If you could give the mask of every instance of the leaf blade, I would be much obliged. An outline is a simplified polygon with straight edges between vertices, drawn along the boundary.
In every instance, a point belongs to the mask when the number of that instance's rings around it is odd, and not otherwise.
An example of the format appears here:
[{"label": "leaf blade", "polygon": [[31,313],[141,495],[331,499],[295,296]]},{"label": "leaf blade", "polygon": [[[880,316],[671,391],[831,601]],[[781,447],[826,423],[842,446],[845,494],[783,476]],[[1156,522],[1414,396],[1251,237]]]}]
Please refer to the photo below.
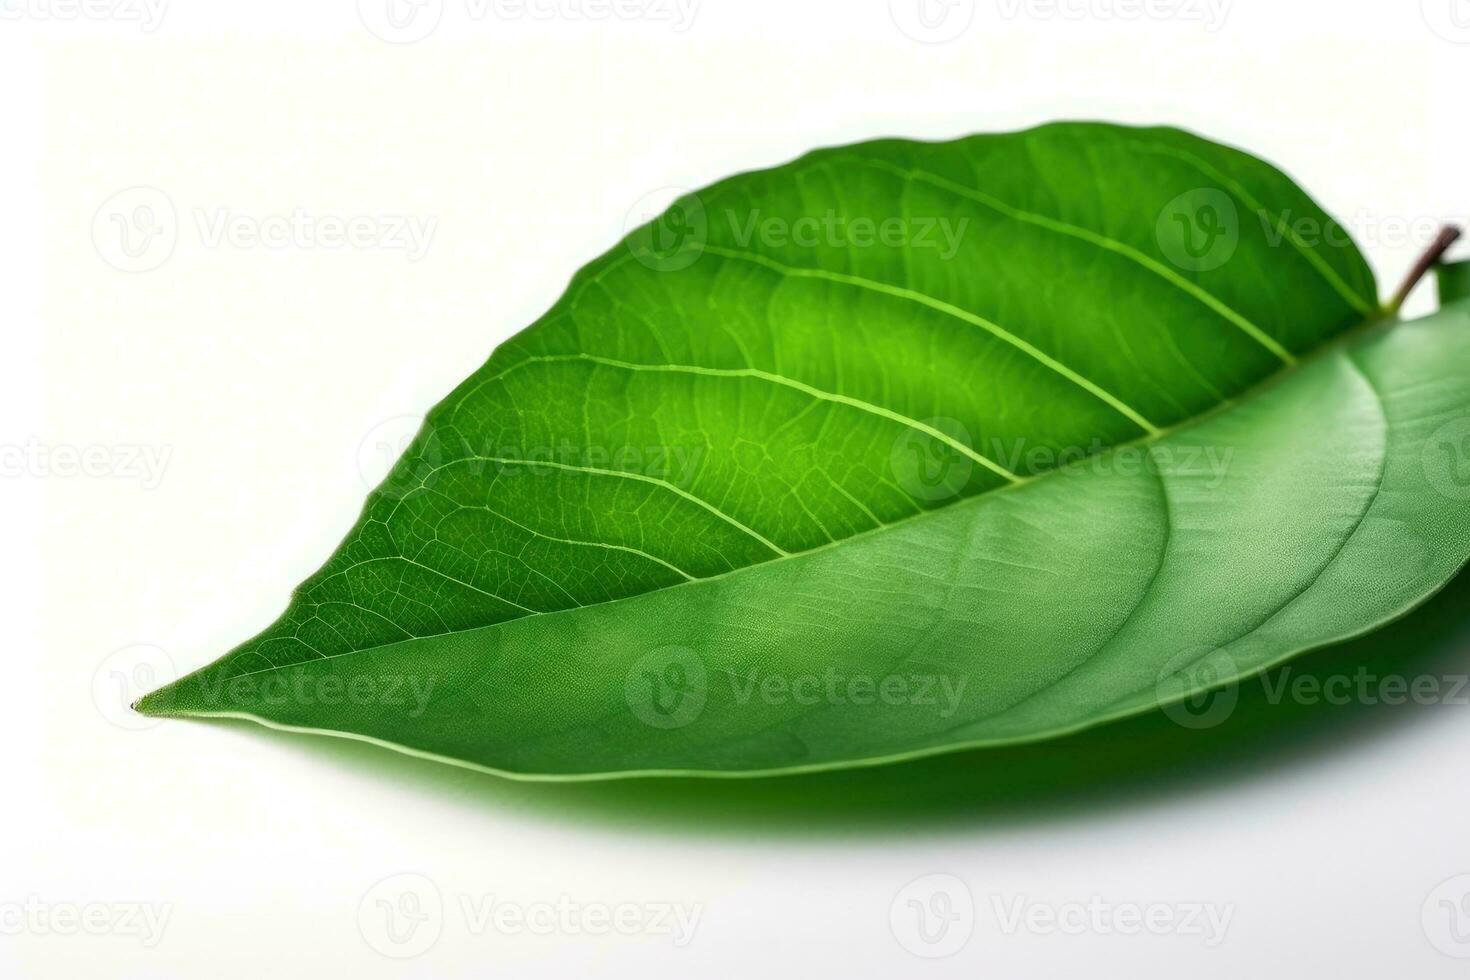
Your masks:
[{"label": "leaf blade", "polygon": [[[687,622],[702,600],[725,614],[713,621],[733,619],[745,600],[726,608],[713,600],[690,598],[703,583],[714,590],[756,576],[766,581],[757,591],[769,607],[754,620],[740,626],[750,638],[773,633],[785,636],[784,650],[812,643],[810,636],[790,636],[771,626],[771,597],[794,591],[795,585],[782,579],[782,569],[837,553],[852,554],[881,533],[884,539],[904,544],[909,560],[960,559],[937,546],[934,520],[952,519],[974,507],[1002,507],[1006,498],[996,488],[1019,481],[1023,485],[1004,492],[1014,496],[1044,492],[1033,487],[1054,485],[1035,480],[1039,467],[1014,470],[972,447],[989,434],[1025,439],[1027,421],[1049,421],[1053,434],[1039,441],[1064,445],[1070,434],[1089,436],[1105,445],[1119,446],[1129,433],[1155,435],[1171,429],[1150,449],[1169,444],[1180,423],[1218,407],[1225,392],[1240,393],[1271,371],[1267,361],[1284,353],[1293,361],[1311,345],[1340,334],[1358,316],[1364,280],[1371,288],[1371,276],[1350,242],[1344,251],[1307,249],[1316,260],[1304,256],[1299,238],[1270,242],[1268,219],[1247,233],[1250,222],[1238,219],[1232,257],[1246,260],[1217,276],[1218,268],[1187,269],[1162,276],[1162,261],[1142,250],[1150,246],[1139,238],[1153,230],[1156,239],[1150,247],[1168,261],[1168,240],[1137,218],[1140,199],[1157,208],[1164,190],[1176,190],[1153,174],[1157,186],[1135,201],[1127,195],[1110,197],[1092,187],[1091,195],[1117,203],[1127,218],[1099,218],[1096,201],[1066,199],[1063,209],[1075,218],[1090,209],[1099,233],[1056,219],[1037,220],[1041,212],[1015,208],[1006,217],[1048,233],[1045,246],[1036,242],[1022,250],[1026,260],[991,265],[1017,281],[988,286],[988,306],[960,294],[970,287],[954,281],[934,285],[947,267],[927,259],[917,263],[911,249],[855,251],[854,248],[812,248],[803,257],[827,265],[796,266],[788,248],[764,243],[762,253],[719,245],[722,234],[736,236],[741,226],[735,216],[760,214],[760,208],[728,208],[729,229],[708,229],[692,265],[673,270],[642,265],[637,250],[615,251],[580,272],[568,294],[543,320],[502,348],[489,363],[436,409],[424,434],[380,494],[370,501],[363,523],[338,556],[351,564],[345,572],[330,565],[308,584],[307,593],[370,563],[395,559],[363,546],[363,534],[381,534],[374,526],[408,533],[420,550],[406,555],[402,541],[377,542],[394,546],[399,560],[421,567],[421,572],[399,572],[396,579],[368,578],[352,584],[376,586],[382,591],[435,597],[430,610],[444,628],[437,636],[403,640],[380,629],[376,640],[344,636],[333,624],[332,631],[344,641],[342,652],[322,652],[317,645],[301,640],[302,620],[283,619],[291,634],[265,634],[190,681],[196,690],[192,704],[177,684],[167,696],[145,700],[145,708],[186,715],[231,711],[247,705],[254,715],[283,725],[311,728],[311,712],[293,714],[290,709],[261,713],[258,689],[228,696],[228,708],[219,697],[198,701],[198,689],[218,681],[295,672],[316,684],[329,677],[345,683],[350,678],[331,674],[330,660],[359,656],[376,664],[390,664],[398,675],[447,682],[457,690],[447,704],[430,699],[423,705],[449,718],[448,729],[435,727],[421,715],[408,722],[368,705],[368,711],[335,716],[335,728],[395,742],[418,751],[466,760],[498,772],[601,775],[642,771],[766,772],[853,763],[890,757],[865,749],[862,731],[852,731],[856,716],[842,716],[833,722],[842,737],[812,753],[817,734],[796,735],[793,718],[780,711],[745,711],[746,723],[760,723],[788,744],[794,740],[804,747],[782,754],[775,746],[750,743],[754,735],[737,729],[723,730],[716,742],[743,741],[738,748],[709,749],[705,756],[680,757],[679,752],[704,743],[687,730],[677,733],[684,749],[671,750],[659,727],[639,720],[625,688],[628,665],[588,660],[584,637],[594,635],[619,638],[614,646],[647,652],[661,637],[678,649],[688,649],[689,636],[671,637],[653,628],[657,623]],[[1161,575],[1166,583],[1171,579],[1166,559],[1174,537],[1168,523],[1147,531],[1150,514],[1170,505],[1164,478],[1155,486],[1130,482],[1109,489],[1104,480],[1091,482],[1089,501],[1068,500],[1071,515],[1088,515],[1092,528],[1105,527],[1120,514],[1134,513],[1131,529],[1145,528],[1142,543],[1117,536],[1094,539],[1088,578],[1064,577],[1066,588],[1049,592],[1036,578],[1039,566],[1026,567],[1023,555],[1006,556],[1007,542],[987,538],[971,555],[988,556],[987,562],[1010,561],[1022,579],[1008,580],[1029,602],[1089,610],[1083,620],[1068,620],[1073,633],[1084,633],[1099,622],[1114,630],[1093,652],[1106,652],[1109,645],[1134,650],[1141,641],[1128,638],[1144,629]],[[866,413],[876,424],[893,424],[968,455],[982,472],[935,501],[908,492],[881,474],[865,483],[822,472],[832,489],[812,503],[792,491],[801,464],[771,459],[781,449],[777,440],[784,428],[811,412],[811,402]],[[495,409],[505,410],[501,418],[516,416],[520,422],[526,398],[540,397],[539,416],[527,425],[541,427],[537,435],[577,432],[575,415],[581,413],[583,449],[600,439],[636,446],[627,421],[594,430],[592,404],[598,401],[599,417],[634,418],[642,410],[649,418],[666,398],[686,410],[692,407],[698,423],[668,440],[666,432],[651,429],[672,445],[712,448],[713,464],[707,459],[688,485],[619,468],[464,451],[475,445],[493,446],[500,435]],[[950,388],[962,380],[962,359],[948,348],[985,354],[976,360],[1027,395],[1012,403],[1024,410],[1019,431],[998,426],[993,416],[965,414],[983,436],[972,443],[927,422],[913,406],[944,408],[943,398],[917,398],[935,363],[923,364],[914,360],[894,362],[920,379],[896,394],[882,369],[885,354],[905,350],[901,343],[885,346],[872,326],[859,331],[861,340],[880,342],[865,353],[832,337],[831,329],[811,329],[810,322],[835,308],[860,319],[872,315],[876,328],[896,330],[904,341],[927,338],[931,354],[941,343],[945,346],[933,357]],[[1054,320],[1040,329],[1029,319],[1025,337],[968,307],[1014,310],[1019,297],[1034,286],[1027,262],[1061,264],[1084,281],[1090,273],[1076,252],[1058,251],[1057,240],[1073,241],[1128,265],[1134,278],[1124,280],[1142,299],[1118,304],[1128,314],[1160,303],[1160,288],[1172,297],[1164,304],[1170,318],[1161,336],[1153,322],[1131,334],[1120,333],[1121,314],[1095,321],[1111,328],[1118,350],[1109,351],[1083,331],[1067,334],[1057,327],[1070,301],[1050,296],[1021,312]],[[640,527],[640,537],[613,540],[607,525],[560,519],[548,528],[531,523],[539,513],[524,491],[502,487],[516,482],[501,468],[488,477],[484,469],[444,476],[450,469],[476,463],[516,469],[542,468],[542,490],[564,473],[584,483],[553,483],[547,496],[559,502],[600,493],[599,506],[611,512],[639,514],[653,496],[630,496],[625,484],[643,484],[704,513],[704,526],[691,521],[671,500],[656,501],[659,508],[649,522],[658,545],[678,545],[677,556],[652,547],[647,528]],[[501,573],[495,587],[482,589],[481,563],[488,554],[504,556],[504,566],[513,568],[515,556],[484,534],[484,525],[453,524],[440,541],[440,526],[480,507],[499,524],[516,525],[534,538],[559,541],[568,549],[595,547],[637,559],[637,565],[587,564],[558,551],[553,564],[521,560],[527,571]],[[817,153],[784,169],[732,179],[702,193],[704,208],[731,195],[779,202],[794,187],[802,217],[813,210],[800,176],[839,166],[831,161],[844,155],[870,153],[872,146],[885,145],[893,156],[941,153],[932,147],[926,152],[911,145],[882,144]],[[1188,158],[1197,150],[1219,155],[1209,166],[1242,199],[1260,204],[1258,210],[1268,217],[1278,213],[1259,201],[1271,188],[1287,202],[1310,213],[1315,206],[1275,171],[1227,150],[1184,135],[1151,131],[1150,138],[1171,147],[1176,140],[1189,142]],[[1012,713],[1004,723],[982,712],[967,722],[969,738],[957,737],[930,747],[913,741],[933,734],[913,731],[896,733],[888,719],[863,721],[895,745],[906,738],[913,742],[900,755],[986,742],[1007,725],[1020,726],[1021,737],[1040,737],[1020,722],[1041,712],[1047,700],[1032,690],[1006,708]],[[836,616],[827,608],[826,628],[844,633],[852,647],[869,647],[861,662],[868,677],[881,665],[870,658],[893,656],[893,647],[877,639],[885,631],[871,619],[868,606],[902,622],[905,613],[862,592]],[[1130,359],[1141,380],[1134,387],[1151,401],[1150,411],[1165,411],[1166,427],[1155,424],[1141,411],[1064,362],[1082,354],[1089,369],[1118,376],[1115,358]],[[1135,132],[1104,126],[1107,136],[1100,138],[1095,127],[1050,127],[1050,138],[1064,145],[1090,140],[1090,152],[1104,156],[1139,141]],[[978,138],[963,142],[965,162],[972,167],[987,154],[1014,161],[1018,155],[1035,157],[1034,134]],[[846,416],[840,423],[845,442],[841,445],[868,468],[858,472],[866,477],[881,469],[886,448],[873,430],[865,430]],[[1184,320],[1203,337],[1207,328],[1216,331],[1201,349],[1197,337],[1191,350],[1210,350],[1221,356],[1211,367],[1216,376],[1207,379],[1180,346],[1178,326],[1184,302],[1192,312]],[[1281,278],[1261,284],[1254,275],[1286,253],[1313,272],[1315,287],[1293,279],[1286,291],[1273,284]],[[980,677],[1015,696],[1022,678],[1008,677],[971,649],[971,661],[964,669],[950,668],[951,679]],[[1052,670],[1075,688],[1087,680],[1087,692],[1093,703],[1105,688],[1096,686],[1086,662],[1033,664],[1030,672]],[[998,248],[1018,249],[1010,228],[988,230],[976,250],[960,255],[961,266],[987,268],[981,259]],[[1031,645],[1057,638],[1030,632],[1014,616],[997,621],[996,628],[1007,634],[1003,645],[1013,657]],[[769,469],[741,482],[740,467],[750,461],[741,455],[743,438],[757,431],[766,459],[756,461]],[[478,700],[494,694],[506,714],[506,739],[499,742],[485,734],[492,720],[482,716]],[[744,390],[721,386],[759,384],[790,391],[792,400],[755,405],[761,412],[750,414],[750,403],[759,399]],[[903,306],[900,317],[893,307],[862,305],[829,288],[838,285],[877,294]],[[795,590],[805,604],[791,611],[790,620],[812,630],[814,624],[801,619],[810,610],[821,606],[823,592]],[[1284,329],[1277,305],[1315,310],[1306,328]],[[766,301],[761,324],[723,297],[742,295],[748,303],[752,290]],[[964,347],[977,342],[974,336],[955,333],[955,321],[988,334],[988,341],[1008,347],[1012,353],[997,354],[998,347]],[[861,274],[863,264],[892,271],[895,259],[902,260],[902,285]],[[569,718],[575,735],[538,732],[538,711],[559,718],[564,727]],[[569,569],[586,577],[602,592],[573,579],[563,584],[547,575],[540,568]],[[1065,171],[1071,164],[1064,158],[1025,172],[1026,179],[1044,187],[1036,175]],[[659,388],[642,388],[627,375],[681,376],[678,387],[661,376]],[[1164,365],[1174,365],[1173,390],[1150,391]],[[319,620],[325,603],[345,600],[329,588],[309,600]],[[1327,439],[1335,447],[1328,462],[1357,459],[1353,446]],[[900,213],[913,218],[912,190],[908,184],[896,196]],[[1120,556],[1130,556],[1127,587],[1108,575],[1109,563],[1117,573]],[[696,324],[656,323],[651,317],[698,313]],[[1321,373],[1315,365],[1291,375],[1294,391]],[[813,356],[819,344],[831,342],[838,356],[825,366]],[[731,652],[715,658],[719,670],[749,668]],[[708,519],[723,521],[728,534],[701,545],[700,535],[711,535]],[[828,666],[835,661],[851,667],[853,656],[828,648],[822,654]],[[906,596],[916,610],[927,608],[917,578]],[[855,386],[841,368],[869,370],[867,387]],[[777,274],[783,286],[757,279],[758,270],[730,271],[737,264]],[[896,580],[902,578],[901,557],[877,565]],[[615,726],[615,738],[587,729],[591,718]],[[318,655],[283,650],[282,640],[301,640]],[[466,550],[453,542],[477,548],[477,560],[466,563],[449,553]],[[953,637],[932,649],[953,657],[961,648]],[[520,637],[529,652],[517,655],[500,635]],[[436,672],[414,671],[415,658],[423,657],[439,664]],[[863,161],[841,172],[850,183],[852,172],[884,169]],[[513,662],[517,668],[502,678],[484,667]],[[477,719],[468,740],[452,730],[469,718]],[[1342,512],[1365,522],[1369,503],[1352,511],[1343,503]],[[628,611],[645,602],[659,611],[650,623],[646,614]],[[1336,417],[1336,431],[1322,434],[1326,437],[1358,430]],[[1029,518],[1013,515],[1013,534],[1023,534]],[[1242,327],[1242,320],[1272,340],[1281,352]],[[918,541],[904,536],[917,524],[930,528]],[[536,573],[561,591],[561,598],[533,581]],[[801,659],[788,652],[782,668],[789,675]],[[565,405],[547,405],[558,393],[578,396]],[[1337,387],[1328,386],[1342,400],[1343,413],[1355,403]],[[818,443],[833,424],[827,415],[816,429]],[[700,709],[704,722],[719,718],[718,707]],[[768,517],[760,509],[774,499],[779,520]],[[1272,581],[1273,593],[1289,592],[1292,582]],[[426,506],[422,501],[436,491],[447,503]],[[921,319],[914,307],[924,307],[943,319]],[[1037,381],[1047,374],[1070,387],[1064,395],[1054,382]],[[1141,710],[1127,702],[1134,694],[1114,697],[1126,710]],[[595,690],[579,690],[578,684],[595,675]],[[384,605],[385,612],[407,616],[412,610]],[[1047,220],[1087,234],[1060,233]],[[415,529],[436,520],[431,538]],[[649,731],[622,728],[629,718]],[[783,367],[796,353],[800,371]],[[982,718],[990,725],[991,736],[975,727]],[[1249,172],[1256,187],[1247,188],[1240,174]],[[644,630],[635,637],[626,627],[627,620]],[[400,633],[413,633],[397,619],[390,619]],[[1089,297],[1111,294],[1094,289],[1080,291]],[[520,591],[504,593],[500,585],[513,583]],[[675,596],[684,613],[665,605]],[[1110,706],[1092,703],[1092,711],[1106,713]],[[1105,266],[1108,275],[1116,277],[1120,265]],[[654,753],[646,743],[648,737],[663,748]],[[1293,445],[1285,433],[1273,445]],[[838,581],[852,569],[829,572]],[[1361,490],[1356,484],[1338,488],[1344,493]],[[598,626],[575,626],[585,616]],[[829,197],[844,200],[835,183]],[[528,663],[522,658],[539,655],[545,662]],[[780,330],[786,324],[806,324],[802,329]],[[1334,377],[1334,386],[1359,382]],[[883,197],[884,206],[892,209],[894,195]],[[853,454],[854,433],[864,438]],[[1089,236],[1114,243],[1111,248],[1089,239]],[[945,159],[931,159],[927,166],[943,166]],[[638,356],[664,358],[663,362],[638,360]],[[529,379],[521,390],[511,378]],[[707,653],[695,655],[702,670]],[[513,433],[524,446],[526,431]],[[409,621],[415,629],[429,616]],[[892,441],[892,430],[875,430]],[[710,409],[722,409],[726,416],[712,416]],[[1352,533],[1341,538],[1341,547],[1346,548]],[[1060,730],[1052,718],[1046,731]],[[1165,200],[1160,216],[1168,213],[1170,201]],[[1094,167],[1093,176],[1112,171]],[[907,636],[911,646],[924,638]],[[403,729],[383,730],[384,722]],[[1291,529],[1275,527],[1278,537]],[[1082,539],[1082,529],[1072,536],[1074,542]],[[444,589],[459,590],[446,599]],[[613,614],[618,622],[598,618]],[[790,280],[804,281],[792,290]],[[1055,397],[1035,398],[1038,391]],[[599,304],[591,313],[584,304]],[[1187,384],[1176,379],[1192,374]],[[979,202],[996,212],[992,202]],[[952,593],[955,582],[943,586]],[[750,709],[750,697],[740,707]]]}]

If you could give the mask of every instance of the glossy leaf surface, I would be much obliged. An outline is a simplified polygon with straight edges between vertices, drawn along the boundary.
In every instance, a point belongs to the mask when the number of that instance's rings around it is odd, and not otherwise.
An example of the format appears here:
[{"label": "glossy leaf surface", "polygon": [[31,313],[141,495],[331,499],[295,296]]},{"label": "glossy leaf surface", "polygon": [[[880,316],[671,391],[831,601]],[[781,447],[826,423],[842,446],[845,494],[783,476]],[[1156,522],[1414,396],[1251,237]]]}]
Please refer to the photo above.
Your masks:
[{"label": "glossy leaf surface", "polygon": [[143,700],[141,710],[170,715],[241,715],[279,725],[346,734],[497,771],[556,776],[657,772],[750,773],[869,762],[972,745],[1041,738],[1166,703],[1189,724],[1210,705],[1183,700],[1300,651],[1370,629],[1422,601],[1459,568],[1467,552],[1466,453],[1457,424],[1470,412],[1470,324],[1462,308],[1416,324],[1353,331],[1377,316],[1374,281],[1360,255],[1299,188],[1260,160],[1177,131],[1068,124],[939,144],[887,141],[827,150],[691,194],[577,275],[563,298],[440,404],[334,557],[297,591],[281,621],[207,668]]}]

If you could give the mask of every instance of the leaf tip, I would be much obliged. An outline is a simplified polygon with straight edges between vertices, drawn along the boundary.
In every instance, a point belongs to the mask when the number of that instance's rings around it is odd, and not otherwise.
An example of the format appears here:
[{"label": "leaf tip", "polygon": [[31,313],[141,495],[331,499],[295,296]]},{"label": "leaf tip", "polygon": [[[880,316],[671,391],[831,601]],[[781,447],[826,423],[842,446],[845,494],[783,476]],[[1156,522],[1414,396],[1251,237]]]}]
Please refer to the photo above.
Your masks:
[{"label": "leaf tip", "polygon": [[170,710],[173,700],[175,685],[169,684],[145,694],[135,699],[130,705],[130,709],[139,714],[150,717],[164,717],[176,713]]}]

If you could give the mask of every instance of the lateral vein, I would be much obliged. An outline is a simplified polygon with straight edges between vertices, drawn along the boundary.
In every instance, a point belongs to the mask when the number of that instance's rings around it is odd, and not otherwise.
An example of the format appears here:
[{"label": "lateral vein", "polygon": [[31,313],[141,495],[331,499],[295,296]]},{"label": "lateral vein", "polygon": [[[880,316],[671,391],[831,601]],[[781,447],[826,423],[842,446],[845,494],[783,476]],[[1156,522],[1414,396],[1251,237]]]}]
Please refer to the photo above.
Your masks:
[{"label": "lateral vein", "polygon": [[702,251],[728,258],[760,265],[787,277],[820,279],[874,292],[922,305],[982,329],[1026,354],[1107,404],[1151,435],[1161,430],[1122,400],[1045,352],[990,320],[919,291],[857,276],[812,268],[789,266],[760,254],[706,244]]},{"label": "lateral vein", "polygon": [[477,461],[509,465],[539,466],[594,475],[635,480],[664,488],[696,504],[759,542],[777,555],[788,558],[791,554],[756,531],[707,501],[668,481],[659,478],[627,471],[575,465],[551,460],[530,460],[505,457],[473,455],[459,458],[435,467],[425,475],[425,481],[434,474],[448,466]]},{"label": "lateral vein", "polygon": [[1290,241],[1294,249],[1310,263],[1335,291],[1360,313],[1369,317],[1377,315],[1380,311],[1376,305],[1364,298],[1345,282],[1337,272],[1312,248],[1306,245],[1300,236],[1282,216],[1271,212],[1242,184],[1198,156],[1178,148],[1134,140],[1132,144],[1148,151],[1172,157],[1187,163],[1202,174],[1224,185],[1251,209],[1274,220],[1276,229]]},{"label": "lateral vein", "polygon": [[635,363],[584,353],[562,355],[531,355],[505,369],[486,381],[496,380],[529,363],[583,361],[635,372],[674,373],[718,377],[751,378],[791,388],[814,398],[848,406],[904,425],[940,441],[1011,482],[1019,482],[1021,478],[1013,471],[977,452],[963,442],[932,426],[879,405],[854,397],[826,391],[784,375],[755,368],[716,368],[694,365]]},{"label": "lateral vein", "polygon": [[1241,330],[1287,365],[1296,363],[1295,356],[1261,327],[1207,290],[1142,251],[1110,237],[1045,215],[1021,209],[983,192],[921,169],[907,169],[876,160],[867,160],[866,164],[909,180],[919,180],[975,201],[1011,218],[1090,243],[1136,263],[1202,303]]}]

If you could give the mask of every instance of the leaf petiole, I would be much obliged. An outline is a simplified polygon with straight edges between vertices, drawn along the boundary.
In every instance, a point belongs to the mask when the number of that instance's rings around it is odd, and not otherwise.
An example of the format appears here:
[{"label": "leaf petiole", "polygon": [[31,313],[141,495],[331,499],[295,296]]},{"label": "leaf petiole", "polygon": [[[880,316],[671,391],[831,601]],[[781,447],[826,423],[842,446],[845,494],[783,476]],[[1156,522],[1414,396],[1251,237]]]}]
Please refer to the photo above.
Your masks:
[{"label": "leaf petiole", "polygon": [[1452,225],[1445,225],[1423,254],[1411,268],[1403,283],[1387,307],[1388,314],[1396,314],[1416,286],[1429,270],[1435,266],[1448,250],[1462,235],[1461,229]]}]

